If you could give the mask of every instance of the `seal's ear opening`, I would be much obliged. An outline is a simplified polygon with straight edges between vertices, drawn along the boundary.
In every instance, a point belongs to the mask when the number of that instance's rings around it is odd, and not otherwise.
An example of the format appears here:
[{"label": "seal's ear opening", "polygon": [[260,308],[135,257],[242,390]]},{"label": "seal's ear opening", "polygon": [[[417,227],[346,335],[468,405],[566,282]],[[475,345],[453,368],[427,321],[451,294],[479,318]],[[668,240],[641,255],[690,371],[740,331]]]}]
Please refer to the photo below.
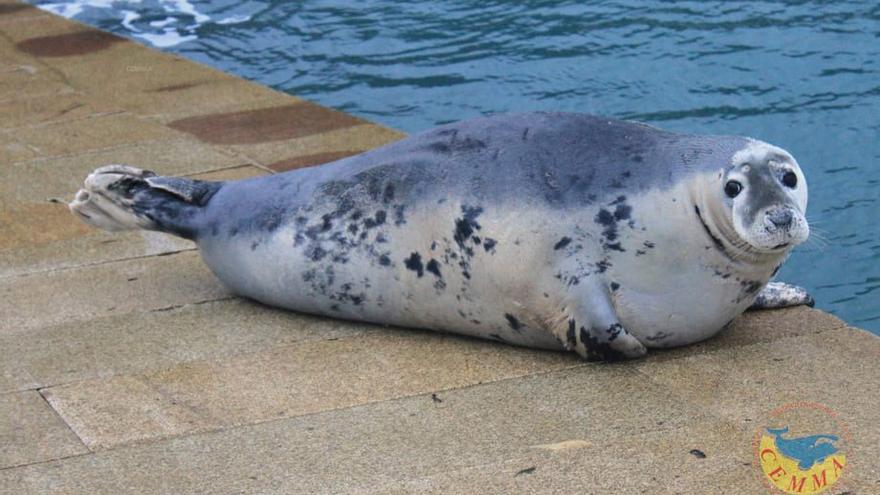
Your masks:
[{"label": "seal's ear opening", "polygon": [[103,230],[114,231],[143,229],[160,231],[191,239],[195,237],[199,217],[202,209],[221,186],[223,182],[208,182],[176,177],[158,176],[153,172],[123,165],[111,165],[97,169],[86,178],[84,186],[69,205],[70,211],[87,223]]}]

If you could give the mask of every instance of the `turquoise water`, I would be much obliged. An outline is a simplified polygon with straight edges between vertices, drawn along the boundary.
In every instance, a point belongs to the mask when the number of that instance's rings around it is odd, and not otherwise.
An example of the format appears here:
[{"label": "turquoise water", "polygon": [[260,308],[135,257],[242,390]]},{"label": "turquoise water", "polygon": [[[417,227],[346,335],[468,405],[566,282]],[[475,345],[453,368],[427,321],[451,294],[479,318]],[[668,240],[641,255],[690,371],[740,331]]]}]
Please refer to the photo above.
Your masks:
[{"label": "turquoise water", "polygon": [[780,145],[793,153],[807,174],[810,190],[809,217],[814,233],[812,241],[796,250],[777,278],[807,287],[817,298],[817,306],[861,327],[880,333],[880,223],[880,4],[873,1],[674,2],[491,2],[374,0],[357,6],[352,2],[232,2],[78,0],[36,3],[40,6],[285,91],[410,132],[487,113],[545,109],[585,112],[634,119],[681,132],[749,135]]}]

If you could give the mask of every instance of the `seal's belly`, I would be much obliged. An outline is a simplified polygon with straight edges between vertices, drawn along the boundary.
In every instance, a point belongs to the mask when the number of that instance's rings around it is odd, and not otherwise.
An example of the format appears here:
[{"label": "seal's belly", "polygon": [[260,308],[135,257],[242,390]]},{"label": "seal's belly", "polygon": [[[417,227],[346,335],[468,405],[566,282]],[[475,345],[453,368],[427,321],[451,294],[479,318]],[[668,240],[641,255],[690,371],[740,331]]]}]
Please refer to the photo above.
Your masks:
[{"label": "seal's belly", "polygon": [[614,306],[623,325],[648,347],[668,347],[684,345],[704,340],[714,335],[733,319],[747,309],[760,288],[766,281],[744,281],[741,277],[720,275],[714,270],[693,262],[687,267],[674,267],[649,274],[644,272],[620,276],[631,283],[624,283],[622,289],[613,295]]},{"label": "seal's belly", "polygon": [[446,331],[532,347],[562,350],[562,344],[546,330],[543,316],[531,304],[539,287],[535,276],[545,271],[538,267],[526,271],[522,267],[543,263],[535,260],[534,236],[528,227],[497,217],[491,218],[481,208],[458,204],[440,204],[419,212],[412,207],[403,221],[395,221],[394,214],[373,212],[350,213],[341,218],[288,223],[269,235],[254,235],[203,239],[198,242],[205,262],[224,283],[236,293],[278,307],[346,319]]}]

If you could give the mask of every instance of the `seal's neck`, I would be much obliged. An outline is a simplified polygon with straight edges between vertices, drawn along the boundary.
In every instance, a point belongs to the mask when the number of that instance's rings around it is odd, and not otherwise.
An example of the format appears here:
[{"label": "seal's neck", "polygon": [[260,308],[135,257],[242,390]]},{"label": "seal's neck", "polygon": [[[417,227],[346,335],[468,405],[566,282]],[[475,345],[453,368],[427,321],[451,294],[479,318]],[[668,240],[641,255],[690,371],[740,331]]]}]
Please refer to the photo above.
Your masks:
[{"label": "seal's neck", "polygon": [[757,250],[738,235],[732,223],[731,217],[725,210],[725,205],[718,201],[717,195],[713,194],[714,181],[704,179],[695,183],[690,192],[695,219],[700,225],[708,239],[712,242],[715,248],[734,266],[746,271],[752,271],[772,273],[785,259],[788,255],[788,250],[770,253]]}]

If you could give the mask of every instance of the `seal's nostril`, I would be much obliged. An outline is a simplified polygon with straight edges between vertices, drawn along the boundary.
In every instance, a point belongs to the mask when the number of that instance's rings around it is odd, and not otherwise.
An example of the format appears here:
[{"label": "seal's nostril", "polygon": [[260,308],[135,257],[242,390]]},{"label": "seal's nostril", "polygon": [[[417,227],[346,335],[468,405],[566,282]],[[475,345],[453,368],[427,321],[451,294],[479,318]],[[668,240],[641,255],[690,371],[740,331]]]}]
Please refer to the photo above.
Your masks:
[{"label": "seal's nostril", "polygon": [[777,228],[786,228],[790,226],[792,222],[793,218],[792,212],[787,209],[777,209],[766,212],[766,218]]}]

